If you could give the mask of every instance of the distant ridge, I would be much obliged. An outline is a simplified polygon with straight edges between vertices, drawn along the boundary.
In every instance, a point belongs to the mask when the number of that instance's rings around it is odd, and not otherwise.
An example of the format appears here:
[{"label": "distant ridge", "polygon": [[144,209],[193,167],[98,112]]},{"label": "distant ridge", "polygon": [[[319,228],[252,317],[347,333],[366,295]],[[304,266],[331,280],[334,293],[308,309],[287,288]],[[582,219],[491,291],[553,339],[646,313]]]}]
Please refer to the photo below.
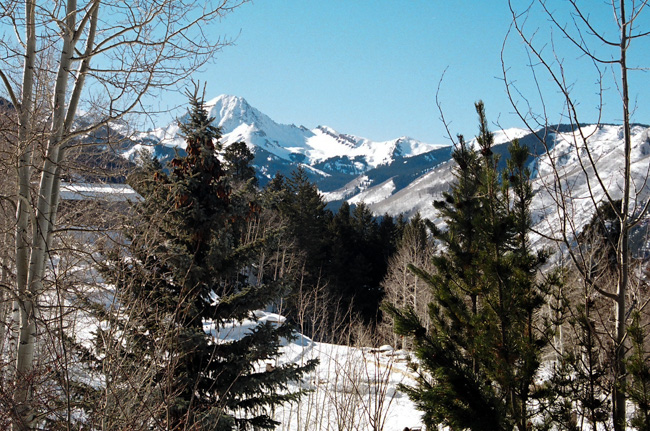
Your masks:
[{"label": "distant ridge", "polygon": [[[255,155],[254,164],[257,169],[260,184],[264,184],[278,172],[288,175],[299,164],[306,168],[312,180],[316,182],[323,191],[332,191],[344,186],[358,176],[375,169],[392,165],[396,162],[418,157],[438,150],[445,146],[429,144],[404,136],[389,141],[377,142],[351,134],[341,133],[330,127],[322,125],[312,129],[302,126],[279,124],[252,106],[244,98],[228,95],[222,95],[205,102],[210,116],[214,117],[214,124],[222,129],[224,145],[239,141],[246,142]],[[185,148],[177,123],[172,123],[140,136],[140,139],[157,147],[156,154],[170,154],[165,148]],[[179,121],[185,121],[184,115]]]},{"label": "distant ridge", "polygon": [[[428,144],[406,136],[387,141],[377,142],[348,133],[341,133],[328,126],[320,126],[310,129],[303,126],[279,124],[240,97],[221,95],[207,102],[206,106],[216,125],[222,128],[224,145],[239,141],[245,141],[255,156],[253,162],[262,186],[278,172],[287,176],[299,166],[304,167],[310,179],[316,183],[326,199],[335,207],[344,200],[352,204],[366,203],[376,215],[404,213],[408,216],[420,212],[424,217],[435,219],[437,215],[431,203],[448,189],[453,176],[452,146]],[[572,184],[575,198],[572,202],[576,222],[579,226],[591,217],[593,205],[588,197],[589,186],[577,158],[581,150],[575,148],[573,134],[579,131],[589,137],[590,147],[598,169],[615,198],[622,178],[622,131],[620,125],[603,124],[598,126],[584,124],[553,126],[533,132],[521,129],[495,130],[495,150],[505,164],[508,143],[515,138],[530,149],[529,167],[533,173],[536,196],[533,205],[533,221],[540,232],[550,235],[559,222],[553,208],[552,196],[545,186],[554,182],[546,147],[555,161],[562,179]],[[639,201],[648,201],[649,186],[642,181],[650,165],[650,126],[637,124],[632,127],[632,169],[640,189],[636,190]],[[147,146],[163,159],[173,156],[175,150],[185,148],[177,125],[173,123],[140,136],[140,143],[124,154],[129,157],[137,147]],[[595,187],[594,199],[600,201],[602,193]]]}]

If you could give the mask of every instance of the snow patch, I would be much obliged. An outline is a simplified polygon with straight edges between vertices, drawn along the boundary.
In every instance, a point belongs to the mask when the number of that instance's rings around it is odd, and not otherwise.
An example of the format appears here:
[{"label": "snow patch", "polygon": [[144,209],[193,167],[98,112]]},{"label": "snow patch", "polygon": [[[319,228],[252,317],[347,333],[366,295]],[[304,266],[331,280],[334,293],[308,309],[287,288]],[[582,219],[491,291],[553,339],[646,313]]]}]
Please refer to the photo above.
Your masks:
[{"label": "snow patch", "polygon": [[140,195],[130,186],[126,184],[113,184],[91,183],[72,183],[62,182],[60,196],[62,200],[78,201],[79,200],[101,200],[113,202],[135,200],[141,199]]},{"label": "snow patch", "polygon": [[347,201],[351,204],[358,204],[362,202],[367,204],[371,204],[380,202],[391,196],[396,188],[394,181],[391,179],[375,187],[370,188],[358,194],[352,198]]}]

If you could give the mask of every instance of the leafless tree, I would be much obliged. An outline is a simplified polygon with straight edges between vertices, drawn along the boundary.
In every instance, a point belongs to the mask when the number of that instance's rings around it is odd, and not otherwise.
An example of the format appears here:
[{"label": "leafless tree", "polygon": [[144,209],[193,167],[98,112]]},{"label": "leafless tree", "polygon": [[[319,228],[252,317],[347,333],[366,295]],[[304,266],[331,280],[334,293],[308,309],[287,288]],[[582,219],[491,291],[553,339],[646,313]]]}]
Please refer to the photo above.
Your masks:
[{"label": "leafless tree", "polygon": [[[192,73],[212,59],[215,53],[227,42],[211,34],[212,26],[225,14],[247,0],[218,0],[203,2],[175,0],[125,2],[116,0],[58,0],[44,4],[31,0],[8,0],[0,5],[0,24],[4,34],[0,42],[0,78],[3,84],[3,93],[14,107],[16,129],[12,158],[17,176],[16,186],[9,196],[17,208],[12,225],[15,230],[15,280],[11,293],[20,316],[15,356],[13,429],[32,429],[35,425],[31,378],[35,374],[34,365],[37,337],[38,304],[46,289],[46,268],[56,226],[62,164],[66,160],[68,149],[81,137],[124,118],[128,113],[146,111],[147,96],[183,83]],[[88,112],[83,121],[77,121],[80,111]]]},{"label": "leafless tree", "polygon": [[[647,1],[615,0],[588,4],[575,0],[568,0],[561,10],[547,0],[533,0],[522,6],[513,1],[508,1],[514,22],[506,42],[515,34],[523,41],[529,60],[527,68],[530,86],[522,84],[521,68],[507,61],[510,45],[505,42],[502,59],[506,89],[516,113],[539,139],[546,153],[549,174],[538,179],[546,184],[543,192],[555,208],[560,227],[548,235],[563,245],[588,286],[613,305],[611,320],[615,322],[611,340],[613,346],[612,420],[615,431],[626,428],[626,334],[630,305],[628,301],[633,280],[632,259],[630,248],[630,232],[648,213],[647,169],[633,172],[633,108],[630,74],[642,68],[630,57],[636,53],[632,48],[643,42],[650,34],[642,25],[647,15]],[[611,243],[615,251],[615,282],[604,286],[594,276],[583,248],[575,247],[582,228],[575,221],[580,212],[595,213],[602,201],[614,212],[618,230]],[[622,149],[605,160],[593,145],[592,137],[600,130],[604,106],[609,104],[620,107]],[[576,86],[584,85],[592,76],[599,105],[595,113],[587,109],[575,95]],[[580,166],[578,174],[569,172],[563,165],[563,158],[573,157]],[[567,138],[569,151],[560,152],[556,138],[562,131]],[[550,22],[550,29],[539,27],[534,16],[542,16]],[[560,123],[569,124],[563,129],[553,129],[552,124],[555,114]],[[614,177],[607,177],[605,166],[618,166]],[[588,119],[596,117],[596,125],[590,128],[582,127]],[[609,26],[598,18],[604,15],[614,17]],[[574,190],[581,184],[587,192],[579,197]],[[550,92],[545,81],[551,81]]]},{"label": "leafless tree", "polygon": [[[434,271],[432,260],[435,247],[427,232],[423,222],[419,215],[416,215],[407,226],[395,255],[390,258],[387,273],[382,283],[385,293],[384,301],[404,309],[411,306],[425,328],[429,329],[430,319],[428,308],[428,304],[432,302],[433,296],[428,285],[409,269],[410,264],[429,272]],[[382,336],[395,347],[407,348],[408,341],[396,335],[393,328],[392,322],[383,322],[379,329]]]}]

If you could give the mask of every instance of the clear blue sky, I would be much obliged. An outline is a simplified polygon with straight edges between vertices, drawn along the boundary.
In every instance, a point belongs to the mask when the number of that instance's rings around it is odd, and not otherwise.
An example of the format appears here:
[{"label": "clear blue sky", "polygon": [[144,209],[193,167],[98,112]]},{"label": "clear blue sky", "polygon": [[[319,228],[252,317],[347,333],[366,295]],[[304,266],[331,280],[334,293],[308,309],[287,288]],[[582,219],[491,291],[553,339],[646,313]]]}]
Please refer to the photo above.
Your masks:
[{"label": "clear blue sky", "polygon": [[[484,99],[489,119],[505,127],[521,127],[506,97],[502,77],[500,51],[512,18],[506,1],[458,0],[454,1],[426,0],[391,1],[385,0],[255,0],[225,17],[220,25],[209,30],[215,34],[236,37],[235,45],[224,48],[215,61],[194,78],[207,82],[207,98],[226,93],[243,97],[250,103],[279,123],[293,123],[311,128],[325,124],[343,133],[350,133],[376,140],[386,140],[405,135],[431,143],[447,143],[435,101],[436,90],[445,69],[440,95],[446,117],[451,123],[452,132],[472,136],[477,129],[473,102]],[[569,52],[566,58],[581,106],[590,110],[597,105],[595,75],[584,72],[590,66],[580,65],[577,52]],[[513,37],[508,46],[508,62],[525,92],[532,90],[524,65],[528,62],[517,38]],[[639,73],[633,84],[645,92],[640,94],[636,122],[650,123],[648,107],[648,75]],[[611,10],[602,2],[586,0],[598,24],[611,25]],[[616,122],[619,118],[616,89],[609,84],[606,121]],[[549,37],[547,20],[537,14],[531,17],[530,28],[542,27],[539,38]],[[630,54],[641,62],[650,57],[650,51],[646,44]],[[541,80],[544,93],[552,96],[556,91]],[[561,1],[549,1],[558,7],[558,17],[565,11]],[[183,97],[164,99],[173,103],[184,103]],[[595,121],[595,115],[586,115],[584,121]],[[563,46],[558,36],[556,46]]]}]

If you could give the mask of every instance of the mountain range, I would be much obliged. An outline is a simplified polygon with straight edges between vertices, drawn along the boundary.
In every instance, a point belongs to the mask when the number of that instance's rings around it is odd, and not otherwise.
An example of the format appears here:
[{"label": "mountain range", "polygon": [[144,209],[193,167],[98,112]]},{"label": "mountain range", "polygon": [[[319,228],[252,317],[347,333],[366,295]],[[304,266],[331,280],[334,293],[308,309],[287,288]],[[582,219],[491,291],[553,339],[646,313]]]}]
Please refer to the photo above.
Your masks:
[{"label": "mountain range", "polygon": [[[214,124],[220,128],[224,145],[244,141],[255,156],[253,162],[262,186],[277,173],[287,176],[299,166],[303,167],[312,181],[316,184],[326,200],[334,206],[345,200],[352,204],[365,202],[376,215],[405,213],[408,217],[419,211],[423,216],[435,219],[436,213],[431,203],[448,189],[453,177],[452,146],[430,144],[405,136],[387,141],[377,142],[351,134],[341,133],[327,126],[321,126],[311,129],[302,126],[279,124],[249,104],[241,97],[222,95],[205,103]],[[507,143],[516,138],[530,149],[529,167],[533,174],[533,186],[537,194],[533,206],[533,220],[541,235],[551,235],[560,221],[552,185],[560,180],[572,189],[572,198],[567,202],[572,216],[580,226],[591,216],[594,201],[599,202],[603,197],[602,189],[597,183],[591,167],[585,176],[580,165],[589,154],[576,137],[587,136],[591,155],[603,182],[615,198],[621,194],[623,165],[622,158],[622,127],[618,125],[557,125],[532,132],[524,129],[496,130],[494,152],[501,155],[502,164],[507,154]],[[638,202],[648,201],[649,188],[645,181],[650,165],[650,126],[638,124],[632,127],[632,170],[635,181],[635,192]],[[124,156],[132,156],[137,149],[146,146],[159,158],[166,159],[185,147],[176,122],[139,135],[137,144],[126,151]],[[558,174],[553,173],[553,164]]]},{"label": "mountain range", "polygon": [[[222,95],[205,103],[213,122],[222,130],[224,146],[239,141],[246,142],[255,156],[254,163],[262,185],[277,173],[287,174],[300,165],[306,168],[311,178],[323,192],[335,192],[361,175],[393,165],[396,161],[419,160],[429,166],[438,159],[449,159],[449,147],[427,144],[409,137],[401,137],[390,141],[378,142],[353,135],[341,133],[327,126],[321,126],[311,129],[301,126],[279,124],[247,103],[244,98]],[[154,145],[156,155],[164,157],[173,148],[184,148],[184,142],[176,122],[142,135],[140,139],[150,145]],[[187,117],[181,117],[178,121],[184,121]]]}]

